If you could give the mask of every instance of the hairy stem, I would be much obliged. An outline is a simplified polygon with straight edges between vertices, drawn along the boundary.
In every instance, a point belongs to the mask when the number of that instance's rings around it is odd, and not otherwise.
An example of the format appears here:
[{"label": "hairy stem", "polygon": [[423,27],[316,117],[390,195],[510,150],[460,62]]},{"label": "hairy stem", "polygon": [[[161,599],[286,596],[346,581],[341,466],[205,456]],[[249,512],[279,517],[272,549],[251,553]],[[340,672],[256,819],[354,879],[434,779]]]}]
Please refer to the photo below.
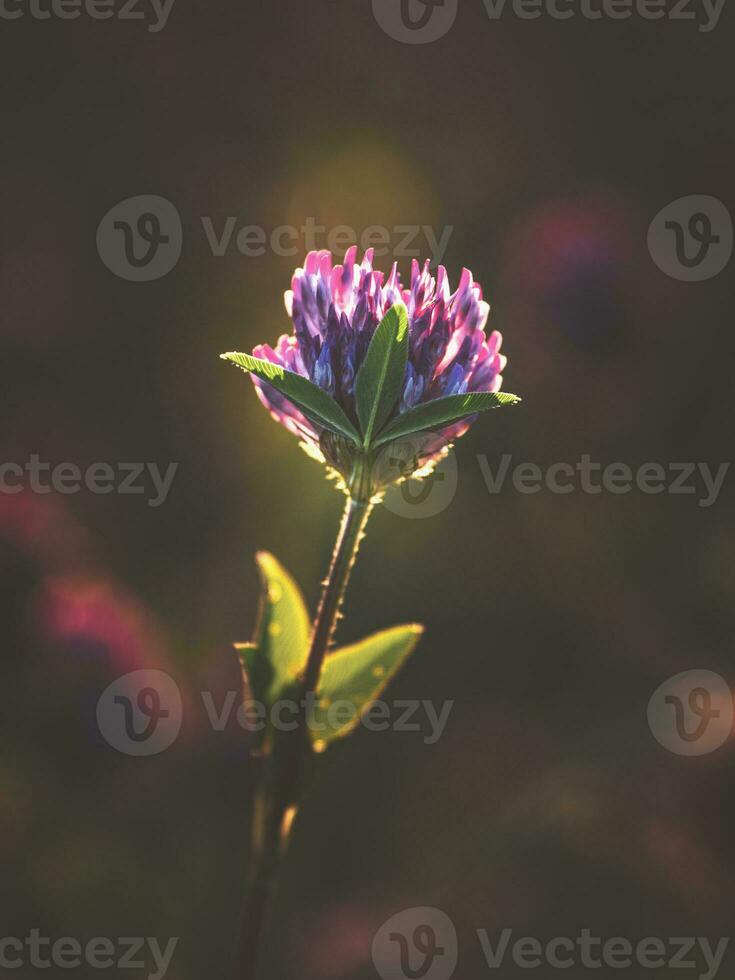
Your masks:
[{"label": "hairy stem", "polygon": [[347,503],[329,571],[324,586],[313,630],[303,687],[304,696],[313,693],[316,689],[324,660],[334,633],[347,584],[372,507],[369,501],[350,498]]}]

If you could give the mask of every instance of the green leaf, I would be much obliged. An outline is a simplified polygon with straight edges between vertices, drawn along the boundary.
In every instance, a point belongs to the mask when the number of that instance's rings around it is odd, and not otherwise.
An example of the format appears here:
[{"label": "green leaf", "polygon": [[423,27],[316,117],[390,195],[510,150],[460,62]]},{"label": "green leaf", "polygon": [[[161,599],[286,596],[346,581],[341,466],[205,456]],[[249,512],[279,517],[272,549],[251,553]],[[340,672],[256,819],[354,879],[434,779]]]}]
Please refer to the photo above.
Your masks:
[{"label": "green leaf", "polygon": [[374,445],[379,446],[395,439],[418,432],[437,428],[453,423],[476,413],[508,404],[514,404],[521,401],[520,397],[504,392],[479,392],[442,397],[419,405],[394,419],[381,433]]},{"label": "green leaf", "polygon": [[341,407],[330,395],[307,379],[280,366],[246,353],[229,352],[219,355],[244,370],[257,376],[280,392],[296,405],[309,420],[320,426],[347,437],[359,445],[360,441],[359,434]]},{"label": "green leaf", "polygon": [[[323,666],[317,693],[317,700],[310,721],[310,736],[317,751],[322,751],[335,739],[346,736],[358,725],[360,718],[383,692],[418,642],[424,628],[417,624],[406,624],[381,631],[352,645],[339,649],[327,657]],[[338,707],[335,702],[348,702]],[[331,715],[329,708],[334,705]]]},{"label": "green leaf", "polygon": [[260,551],[256,557],[263,585],[258,621],[253,643],[235,644],[247,672],[252,697],[269,707],[284,695],[284,691],[298,678],[305,666],[308,654],[310,627],[309,615],[299,588],[293,579],[272,554]]},{"label": "green leaf", "polygon": [[373,434],[378,432],[394,407],[403,386],[408,354],[408,321],[406,307],[394,304],[386,313],[373,335],[363,363],[358,373],[355,384],[356,409],[364,437],[364,447],[369,447]]}]

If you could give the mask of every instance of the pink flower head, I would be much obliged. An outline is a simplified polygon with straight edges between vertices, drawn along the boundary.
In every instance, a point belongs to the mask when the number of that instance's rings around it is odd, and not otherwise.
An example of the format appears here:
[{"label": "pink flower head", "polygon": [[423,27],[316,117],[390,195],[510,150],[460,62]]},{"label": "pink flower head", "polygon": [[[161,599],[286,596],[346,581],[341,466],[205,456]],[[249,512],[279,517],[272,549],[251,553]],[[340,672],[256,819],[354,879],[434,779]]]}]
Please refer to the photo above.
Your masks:
[{"label": "pink flower head", "polygon": [[[409,347],[403,386],[391,419],[436,398],[473,392],[499,392],[506,359],[500,352],[502,338],[500,332],[485,333],[490,306],[482,299],[482,290],[468,269],[463,269],[457,290],[452,294],[445,268],[440,265],[434,278],[426,261],[423,267],[413,260],[410,288],[403,287],[395,262],[388,277],[373,268],[373,249],[367,250],[361,263],[357,265],[355,246],[348,250],[342,264],[333,265],[330,251],[309,252],[302,268],[297,269],[285,298],[286,309],[293,322],[293,335],[282,334],[274,348],[266,344],[255,347],[253,355],[308,378],[337,401],[351,421],[356,422],[355,381],[374,332],[387,310],[395,304],[405,305],[408,315]],[[324,450],[323,430],[264,379],[252,376],[260,399],[276,420],[302,439],[316,453]],[[429,457],[465,432],[476,416],[471,416],[436,430],[423,456]]]}]

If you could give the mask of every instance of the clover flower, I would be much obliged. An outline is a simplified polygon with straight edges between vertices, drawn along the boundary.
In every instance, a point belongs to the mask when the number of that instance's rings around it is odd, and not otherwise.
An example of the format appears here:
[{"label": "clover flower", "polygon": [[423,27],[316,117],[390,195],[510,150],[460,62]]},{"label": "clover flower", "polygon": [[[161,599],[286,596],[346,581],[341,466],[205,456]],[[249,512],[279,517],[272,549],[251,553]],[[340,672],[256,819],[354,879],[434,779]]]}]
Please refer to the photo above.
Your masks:
[{"label": "clover flower", "polygon": [[[413,260],[410,288],[403,287],[395,262],[388,277],[373,268],[373,249],[368,250],[358,265],[354,246],[348,250],[342,264],[334,265],[329,251],[310,252],[285,295],[286,308],[294,327],[292,335],[282,334],[274,347],[262,343],[250,355],[233,352],[221,355],[251,373],[260,400],[276,420],[301,439],[307,451],[336,470],[353,493],[358,481],[364,492],[377,490],[435,462],[453,441],[468,429],[480,411],[519,400],[514,395],[500,394],[506,358],[500,351],[502,339],[500,332],[484,333],[490,309],[470,271],[463,268],[458,289],[452,294],[446,270],[440,265],[434,279],[427,260],[423,267]],[[410,439],[410,464],[404,461],[399,470],[381,465],[376,451],[385,445]],[[356,465],[360,470],[360,482],[355,477]]]},{"label": "clover flower", "polygon": [[[309,252],[286,294],[286,307],[293,324],[293,335],[281,335],[274,348],[261,344],[250,354],[233,352],[221,355],[250,374],[259,397],[275,419],[299,437],[310,453],[328,464],[348,496],[313,625],[299,587],[274,556],[261,552],[258,559],[263,584],[258,622],[252,642],[237,645],[242,664],[244,690],[266,709],[267,721],[252,743],[254,783],[249,887],[243,909],[236,967],[238,980],[256,980],[273,885],[307,786],[317,770],[315,756],[330,756],[330,745],[350,735],[413,651],[424,628],[414,622],[382,630],[335,651],[333,641],[347,584],[372,510],[390,484],[425,473],[483,410],[520,400],[500,391],[505,363],[499,332],[485,333],[489,308],[470,272],[464,268],[457,291],[452,294],[445,269],[439,266],[436,278],[414,261],[409,288],[403,288],[395,264],[388,277],[373,269],[371,249],[358,266],[355,248],[350,248],[342,264],[333,266],[330,252]],[[285,738],[275,719],[275,706],[290,702],[296,709],[295,726]],[[333,723],[331,708],[339,703],[352,707],[349,720]]]}]

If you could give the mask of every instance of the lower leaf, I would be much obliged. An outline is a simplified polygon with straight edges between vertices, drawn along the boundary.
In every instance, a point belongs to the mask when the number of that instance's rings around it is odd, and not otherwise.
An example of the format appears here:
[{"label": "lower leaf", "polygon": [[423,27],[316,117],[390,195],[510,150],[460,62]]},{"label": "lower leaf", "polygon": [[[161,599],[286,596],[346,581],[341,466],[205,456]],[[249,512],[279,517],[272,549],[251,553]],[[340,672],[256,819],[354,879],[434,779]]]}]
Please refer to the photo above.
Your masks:
[{"label": "lower leaf", "polygon": [[316,700],[309,721],[310,736],[316,750],[321,751],[336,739],[346,736],[356,728],[361,718],[386,688],[417,644],[423,632],[423,626],[416,624],[406,624],[381,631],[354,644],[337,650],[327,658],[322,669]]}]

